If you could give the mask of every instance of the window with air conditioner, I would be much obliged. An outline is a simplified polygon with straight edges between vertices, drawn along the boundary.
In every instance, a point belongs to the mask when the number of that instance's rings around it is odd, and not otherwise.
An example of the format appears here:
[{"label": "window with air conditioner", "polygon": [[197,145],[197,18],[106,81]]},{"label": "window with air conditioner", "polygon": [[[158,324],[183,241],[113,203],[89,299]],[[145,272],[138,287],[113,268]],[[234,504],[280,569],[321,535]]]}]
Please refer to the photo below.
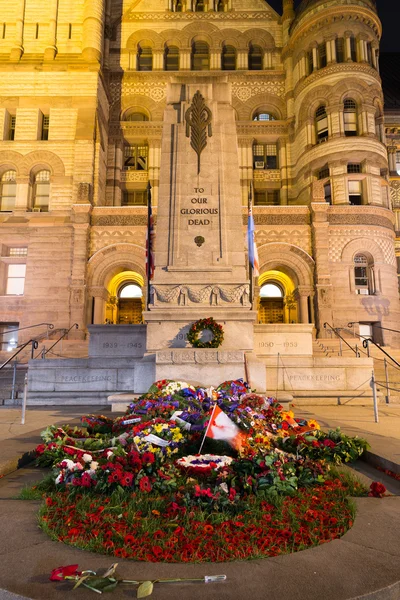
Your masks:
[{"label": "window with air conditioner", "polygon": [[253,160],[255,169],[278,169],[277,144],[255,144],[253,147]]}]

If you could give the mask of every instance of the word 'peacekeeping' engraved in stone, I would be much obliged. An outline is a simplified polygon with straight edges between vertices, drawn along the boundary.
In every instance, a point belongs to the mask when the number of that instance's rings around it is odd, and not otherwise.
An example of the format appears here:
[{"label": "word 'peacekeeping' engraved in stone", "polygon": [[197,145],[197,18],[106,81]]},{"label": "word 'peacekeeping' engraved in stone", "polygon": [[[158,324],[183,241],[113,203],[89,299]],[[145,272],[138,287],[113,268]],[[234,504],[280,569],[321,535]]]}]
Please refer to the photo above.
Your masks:
[{"label": "word 'peacekeeping' engraved in stone", "polygon": [[212,129],[211,125],[212,117],[212,111],[206,106],[204,98],[198,89],[194,97],[191,105],[187,110],[185,115],[186,125],[186,136],[191,138],[191,145],[198,157],[198,175],[200,172],[200,160],[201,154],[207,145],[207,128],[208,130],[208,136],[212,137]]}]

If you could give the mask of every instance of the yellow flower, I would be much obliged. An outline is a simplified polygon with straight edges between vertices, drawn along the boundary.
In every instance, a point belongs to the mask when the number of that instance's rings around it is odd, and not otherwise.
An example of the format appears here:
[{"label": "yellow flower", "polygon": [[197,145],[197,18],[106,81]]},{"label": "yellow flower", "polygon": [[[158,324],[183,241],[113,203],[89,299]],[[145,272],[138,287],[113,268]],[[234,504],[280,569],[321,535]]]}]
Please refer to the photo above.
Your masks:
[{"label": "yellow flower", "polygon": [[162,424],[158,424],[154,426],[154,429],[156,433],[160,433],[162,432],[164,428]]},{"label": "yellow flower", "polygon": [[316,420],[312,419],[307,422],[308,427],[312,428],[310,429],[314,429],[318,430],[320,429],[320,425],[319,424]]}]

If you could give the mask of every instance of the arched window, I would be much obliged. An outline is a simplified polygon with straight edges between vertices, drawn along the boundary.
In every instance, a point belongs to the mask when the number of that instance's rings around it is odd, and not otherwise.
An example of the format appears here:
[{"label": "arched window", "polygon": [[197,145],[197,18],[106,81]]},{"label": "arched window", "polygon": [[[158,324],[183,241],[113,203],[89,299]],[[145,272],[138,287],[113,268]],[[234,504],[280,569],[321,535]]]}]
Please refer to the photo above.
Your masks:
[{"label": "arched window", "polygon": [[209,47],[207,43],[202,41],[195,41],[192,46],[192,70],[209,70],[210,66],[210,56]]},{"label": "arched window", "polygon": [[142,298],[143,294],[142,290],[140,286],[136,284],[128,284],[123,287],[120,291],[119,297],[124,299],[131,298]]},{"label": "arched window", "polygon": [[344,128],[345,136],[357,136],[357,107],[356,102],[352,99],[346,99],[344,102]]},{"label": "arched window", "polygon": [[282,289],[277,285],[272,283],[268,283],[268,284],[263,285],[260,290],[260,297],[263,298],[283,298],[284,295]]},{"label": "arched window", "polygon": [[326,43],[324,42],[318,45],[318,46],[319,68],[323,68],[327,66],[327,56]]},{"label": "arched window", "polygon": [[1,178],[0,191],[0,211],[4,212],[14,210],[15,206],[16,198],[16,170],[9,170],[4,173]]},{"label": "arched window", "polygon": [[232,46],[228,45],[224,45],[222,51],[222,70],[236,70],[236,49]]},{"label": "arched window", "polygon": [[148,116],[144,113],[136,111],[134,111],[127,113],[124,117],[125,122],[126,121],[135,122],[140,122],[147,121],[149,120]]},{"label": "arched window", "polygon": [[262,111],[258,111],[253,117],[253,121],[257,121],[264,122],[277,120],[273,114],[266,112]]},{"label": "arched window", "polygon": [[151,47],[143,45],[138,47],[137,62],[137,71],[152,71],[153,55]]},{"label": "arched window", "polygon": [[320,105],[316,111],[315,116],[315,123],[316,129],[317,143],[325,142],[328,138],[329,133],[328,128],[328,116],[326,112],[326,108],[325,105]]},{"label": "arched window", "polygon": [[198,12],[204,12],[205,10],[205,4],[204,0],[196,0],[195,5],[195,11]]},{"label": "arched window", "polygon": [[50,192],[50,172],[47,170],[41,170],[36,174],[34,182],[33,191],[33,203],[32,201],[33,210],[37,210],[43,212],[47,212],[49,208]]},{"label": "arched window", "polygon": [[[332,190],[331,183],[330,179],[324,183],[324,194],[325,200],[328,204],[332,204]],[[322,180],[327,179],[330,177],[330,170],[328,164],[326,164],[319,170],[317,174],[318,180]]]},{"label": "arched window", "polygon": [[373,261],[368,259],[367,255],[361,254],[356,254],[354,258],[354,269],[355,289],[357,294],[366,295],[374,294],[375,289],[374,282],[373,265]]},{"label": "arched window", "polygon": [[165,63],[164,61],[166,71],[175,71],[179,70],[179,48],[175,46],[168,46],[165,51]]},{"label": "arched window", "polygon": [[250,48],[248,58],[248,66],[249,70],[262,70],[263,56],[262,47],[255,45],[251,45]]}]

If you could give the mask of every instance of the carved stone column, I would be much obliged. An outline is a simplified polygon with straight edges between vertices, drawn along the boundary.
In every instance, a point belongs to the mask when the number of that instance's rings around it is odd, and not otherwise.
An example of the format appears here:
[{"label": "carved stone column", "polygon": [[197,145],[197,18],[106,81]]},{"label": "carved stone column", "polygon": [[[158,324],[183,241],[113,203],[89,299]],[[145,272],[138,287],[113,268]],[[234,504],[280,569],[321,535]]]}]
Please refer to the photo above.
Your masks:
[{"label": "carved stone column", "polygon": [[82,50],[82,54],[84,59],[90,62],[101,62],[103,39],[103,26],[104,4],[104,0],[85,0],[84,11]]},{"label": "carved stone column", "polygon": [[44,60],[54,60],[57,52],[56,42],[57,34],[57,27],[58,5],[58,0],[49,0],[50,8],[49,30],[48,35],[48,39],[47,46],[44,53]]},{"label": "carved stone column", "polygon": [[25,13],[25,0],[17,0],[16,4],[17,4],[15,11],[15,33],[14,44],[11,50],[10,55],[10,61],[16,61],[20,60],[24,50],[23,45],[24,21]]}]

